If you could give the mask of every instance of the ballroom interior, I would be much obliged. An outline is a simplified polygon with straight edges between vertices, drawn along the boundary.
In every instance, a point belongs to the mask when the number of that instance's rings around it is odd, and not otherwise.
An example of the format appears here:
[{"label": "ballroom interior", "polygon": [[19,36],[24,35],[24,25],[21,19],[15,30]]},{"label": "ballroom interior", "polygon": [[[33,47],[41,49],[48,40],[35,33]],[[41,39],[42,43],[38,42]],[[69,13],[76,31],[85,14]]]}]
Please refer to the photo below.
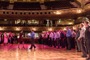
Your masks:
[{"label": "ballroom interior", "polygon": [[[24,31],[24,39],[26,43],[25,45],[25,49],[22,48],[22,43],[20,49],[17,47],[18,45],[15,41],[13,45],[12,44],[8,44],[4,46],[3,44],[0,44],[0,60],[85,60],[85,58],[82,58],[81,55],[82,54],[81,52],[77,52],[76,49],[69,50],[65,50],[65,48],[61,48],[59,49],[52,47],[43,44],[44,40],[40,45],[37,40],[39,38],[39,34],[44,32],[51,31],[55,31],[62,30],[67,31],[66,27],[68,26],[73,28],[75,30],[82,21],[83,19],[87,19],[87,17],[90,21],[90,0],[0,0],[0,33],[9,32],[15,33],[17,35],[17,39],[20,32],[20,31]],[[36,46],[37,46],[36,50],[30,50],[28,49],[30,44],[29,44],[28,40],[30,40],[27,36],[28,32],[29,34],[31,30],[34,30],[35,32],[36,42]]]}]

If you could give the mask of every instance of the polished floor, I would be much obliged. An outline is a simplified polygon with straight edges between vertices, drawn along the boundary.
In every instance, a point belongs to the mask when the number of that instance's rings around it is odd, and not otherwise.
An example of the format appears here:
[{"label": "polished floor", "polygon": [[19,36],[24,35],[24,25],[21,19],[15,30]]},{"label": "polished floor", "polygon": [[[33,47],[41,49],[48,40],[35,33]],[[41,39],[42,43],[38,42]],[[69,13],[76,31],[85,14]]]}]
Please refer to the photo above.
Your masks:
[{"label": "polished floor", "polygon": [[37,48],[34,50],[35,49],[31,50],[28,49],[30,45],[26,44],[25,43],[25,48],[22,48],[22,45],[20,45],[20,49],[19,49],[17,44],[12,45],[10,44],[6,45],[5,46],[3,45],[0,46],[0,60],[84,60],[86,59],[81,57],[81,52],[76,52],[76,50],[69,50],[71,51],[63,49],[58,49],[51,47],[50,47],[43,45],[36,44]]}]

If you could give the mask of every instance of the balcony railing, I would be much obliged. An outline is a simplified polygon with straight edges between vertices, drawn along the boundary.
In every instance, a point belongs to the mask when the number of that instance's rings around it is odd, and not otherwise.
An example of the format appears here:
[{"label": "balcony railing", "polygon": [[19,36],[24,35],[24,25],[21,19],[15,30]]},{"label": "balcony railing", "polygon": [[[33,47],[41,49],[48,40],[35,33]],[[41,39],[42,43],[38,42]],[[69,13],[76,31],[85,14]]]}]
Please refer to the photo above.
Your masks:
[{"label": "balcony railing", "polygon": [[[58,15],[70,13],[73,14],[77,14],[81,13],[86,12],[87,8],[86,10],[81,8],[70,8],[72,9],[68,9],[54,10],[27,10],[29,11],[25,10],[0,10],[0,15]],[[87,9],[90,10],[90,8]]]}]

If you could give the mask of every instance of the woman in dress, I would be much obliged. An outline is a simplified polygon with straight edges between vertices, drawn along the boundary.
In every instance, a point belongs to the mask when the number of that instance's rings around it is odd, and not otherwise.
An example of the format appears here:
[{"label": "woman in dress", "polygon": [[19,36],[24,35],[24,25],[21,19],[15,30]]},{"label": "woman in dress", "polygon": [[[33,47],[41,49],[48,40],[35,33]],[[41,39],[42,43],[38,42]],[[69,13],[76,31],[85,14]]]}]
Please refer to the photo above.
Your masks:
[{"label": "woman in dress", "polygon": [[23,48],[26,48],[24,46],[23,35],[23,31],[21,31],[19,35],[18,44],[18,48],[20,48],[19,45],[22,44],[23,44]]},{"label": "woman in dress", "polygon": [[8,42],[8,36],[6,32],[4,34],[4,44],[5,46]]}]

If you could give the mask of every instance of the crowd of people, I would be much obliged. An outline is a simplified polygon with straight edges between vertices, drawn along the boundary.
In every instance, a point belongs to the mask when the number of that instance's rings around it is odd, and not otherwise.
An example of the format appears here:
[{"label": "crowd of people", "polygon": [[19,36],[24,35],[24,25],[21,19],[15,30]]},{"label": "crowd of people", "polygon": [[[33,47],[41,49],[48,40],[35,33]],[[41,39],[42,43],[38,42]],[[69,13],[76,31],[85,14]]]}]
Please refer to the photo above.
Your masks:
[{"label": "crowd of people", "polygon": [[[40,44],[44,44],[50,46],[50,47],[61,48],[66,48],[68,50],[75,49],[79,52],[82,52],[82,57],[87,57],[87,56],[89,57],[85,60],[90,60],[90,46],[89,48],[90,44],[90,30],[89,21],[86,21],[86,20],[80,24],[80,26],[75,29],[75,30],[70,27],[66,27],[66,31],[62,30],[52,31],[48,31],[40,34],[39,37],[38,41]],[[17,41],[17,43],[22,43],[24,48],[24,42],[22,38],[24,37],[23,34],[25,32],[21,31],[19,35],[19,37],[17,40],[17,35],[11,32],[7,33],[6,32],[2,33],[0,31],[0,43],[3,43],[5,45],[9,43],[12,43],[12,45],[14,41]],[[29,37],[31,38],[31,45],[30,49],[35,48],[36,48],[35,43],[34,45],[35,41],[34,40],[35,36],[35,32],[32,30]],[[18,46],[19,48],[19,45]]]},{"label": "crowd of people", "polygon": [[[75,32],[72,28],[72,30],[69,30],[69,27],[67,27],[68,31],[67,29],[68,32],[67,32],[63,30],[53,31],[49,31],[45,32],[40,35],[39,43],[42,43],[52,47],[53,46],[56,48],[63,48],[67,47],[68,50],[71,50],[71,48],[75,48],[75,38],[74,34],[75,36]],[[70,37],[70,42],[69,40],[67,44],[67,38],[69,34],[71,34]]]},{"label": "crowd of people", "polygon": [[10,43],[13,44],[15,42],[12,42],[17,40],[17,37],[14,33],[10,32],[3,32],[5,33],[0,32],[0,44],[8,45],[6,44]]},{"label": "crowd of people", "polygon": [[[15,44],[18,44],[18,48],[20,49],[20,45],[23,45],[23,48],[25,48],[24,43],[25,45],[25,42],[23,38],[25,37],[25,32],[22,31],[18,34],[10,32],[2,32],[4,33],[0,32],[0,44],[2,44],[6,46],[9,44],[13,44],[11,45]],[[33,30],[32,29],[29,33],[29,36],[27,33],[27,37],[30,39],[31,45],[30,49],[34,48],[32,47],[36,48],[35,43],[34,45],[35,39],[34,41],[35,35],[35,34]]]},{"label": "crowd of people", "polygon": [[86,58],[87,56],[87,59],[85,60],[90,60],[90,28],[89,21],[85,20],[80,24],[81,25],[75,28],[77,29],[73,30],[72,28],[68,27],[66,27],[66,31],[58,30],[60,31],[50,31],[42,33],[40,36],[39,42],[47,45],[52,47],[53,46],[56,48],[67,48],[65,49],[70,50],[74,48],[78,51],[76,52],[82,52],[82,57]]}]

